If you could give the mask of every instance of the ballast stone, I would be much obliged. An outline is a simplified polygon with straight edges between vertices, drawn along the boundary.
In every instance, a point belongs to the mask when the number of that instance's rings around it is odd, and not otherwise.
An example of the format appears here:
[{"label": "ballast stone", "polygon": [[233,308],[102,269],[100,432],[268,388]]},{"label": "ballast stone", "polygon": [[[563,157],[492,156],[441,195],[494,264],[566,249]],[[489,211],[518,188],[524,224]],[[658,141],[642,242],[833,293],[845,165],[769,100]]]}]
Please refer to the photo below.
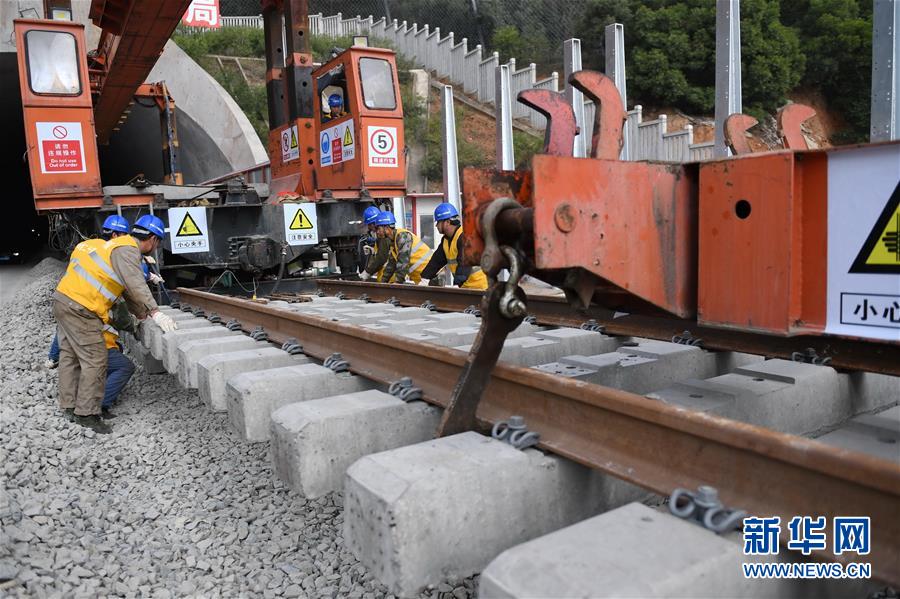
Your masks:
[{"label": "ballast stone", "polygon": [[328,493],[341,490],[347,468],[358,459],[366,455],[421,442],[433,438],[441,419],[441,410],[420,401],[407,403],[395,397],[374,389],[365,391],[286,405],[272,413],[271,436],[271,451],[275,474],[295,491],[308,498],[316,498]]}]

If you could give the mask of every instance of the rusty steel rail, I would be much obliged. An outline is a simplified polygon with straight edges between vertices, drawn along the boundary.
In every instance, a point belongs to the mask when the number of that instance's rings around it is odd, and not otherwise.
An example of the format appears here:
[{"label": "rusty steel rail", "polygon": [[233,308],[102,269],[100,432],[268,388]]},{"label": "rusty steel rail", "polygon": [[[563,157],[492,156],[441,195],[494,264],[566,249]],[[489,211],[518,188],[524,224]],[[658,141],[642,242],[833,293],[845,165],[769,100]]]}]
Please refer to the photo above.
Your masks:
[{"label": "rusty steel rail", "polygon": [[[562,296],[530,295],[528,299],[528,314],[535,316],[539,323],[557,326],[579,327],[589,320],[595,320],[608,334],[643,337],[668,341],[688,330],[694,338],[702,339],[701,346],[707,350],[736,351],[787,359],[791,359],[794,352],[804,353],[810,347],[822,358],[831,357],[829,365],[837,369],[880,373],[900,376],[900,344],[829,336],[806,336],[782,337],[727,329],[702,326],[691,320],[633,314],[616,317],[614,311],[595,306],[583,311],[575,311]],[[429,300],[440,311],[462,311],[471,306],[479,304],[482,292],[458,288],[368,283],[332,279],[316,281],[318,286],[326,294],[335,295],[340,292],[348,298],[357,298],[364,294],[372,301],[385,301],[393,297],[403,306],[418,306]]]},{"label": "rusty steel rail", "polygon": [[[779,515],[785,523],[795,515],[872,517],[872,549],[867,558],[878,578],[900,584],[900,518],[896,518],[900,500],[900,468],[893,463],[786,434],[653,401],[631,393],[551,375],[527,368],[500,363],[494,370],[476,416],[483,428],[514,414],[523,415],[530,428],[540,433],[542,448],[666,496],[679,487],[716,486],[725,504],[759,515]],[[280,343],[295,337],[308,355],[321,360],[339,351],[355,373],[385,384],[410,375],[428,402],[445,407],[467,356],[462,352],[249,301],[187,289],[179,289],[181,303],[240,322],[246,332],[262,326],[271,341]],[[817,558],[845,560],[849,557],[820,552]]]}]

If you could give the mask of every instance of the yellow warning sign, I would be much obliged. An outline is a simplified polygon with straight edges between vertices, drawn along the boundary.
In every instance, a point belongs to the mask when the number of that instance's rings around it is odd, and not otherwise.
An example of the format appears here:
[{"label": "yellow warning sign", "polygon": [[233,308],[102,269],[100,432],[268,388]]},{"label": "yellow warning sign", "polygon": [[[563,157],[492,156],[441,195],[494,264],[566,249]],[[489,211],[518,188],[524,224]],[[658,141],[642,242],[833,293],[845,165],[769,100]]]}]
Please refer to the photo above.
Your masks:
[{"label": "yellow warning sign", "polygon": [[293,149],[298,147],[297,132],[296,128],[291,128],[291,137],[290,148]]},{"label": "yellow warning sign", "polygon": [[900,182],[898,184],[872,229],[849,272],[851,273],[900,274]]},{"label": "yellow warning sign", "polygon": [[187,211],[178,229],[176,236],[180,237],[195,236],[203,236],[203,233],[189,213]]},{"label": "yellow warning sign", "polygon": [[350,126],[348,126],[345,131],[343,138],[343,146],[353,146],[353,139]]},{"label": "yellow warning sign", "polygon": [[314,228],[311,222],[301,208],[298,209],[289,226],[289,230],[305,230]]}]

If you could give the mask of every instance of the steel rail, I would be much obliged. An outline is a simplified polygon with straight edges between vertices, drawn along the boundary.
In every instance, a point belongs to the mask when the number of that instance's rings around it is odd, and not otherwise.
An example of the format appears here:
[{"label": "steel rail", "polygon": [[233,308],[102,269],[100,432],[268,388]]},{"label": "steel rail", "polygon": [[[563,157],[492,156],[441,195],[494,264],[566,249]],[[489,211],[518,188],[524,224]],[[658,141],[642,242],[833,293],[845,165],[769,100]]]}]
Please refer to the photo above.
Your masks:
[{"label": "steel rail", "polygon": [[[871,563],[876,576],[893,584],[900,583],[900,466],[856,452],[829,447],[818,442],[666,404],[626,392],[551,375],[529,368],[500,364],[495,368],[477,413],[483,428],[514,414],[523,415],[530,428],[540,433],[542,448],[663,495],[679,487],[716,486],[725,504],[759,515],[780,515],[784,526],[793,516],[871,516],[872,548],[865,560]],[[385,384],[410,375],[428,402],[445,407],[467,356],[462,352],[257,303],[188,289],[179,289],[181,303],[240,322],[246,332],[262,326],[271,341],[299,340],[306,354],[321,360],[339,351],[353,372]],[[819,559],[851,561],[847,553],[836,557],[829,552],[813,553]]]},{"label": "steel rail", "polygon": [[[578,327],[590,320],[595,320],[608,334],[634,336],[664,340],[668,340],[689,330],[694,338],[700,338],[705,349],[743,352],[788,359],[796,352],[804,353],[808,348],[814,349],[819,357],[831,357],[829,365],[838,369],[880,373],[900,376],[900,344],[829,336],[806,336],[782,337],[699,325],[694,321],[675,318],[637,315],[616,316],[614,311],[594,306],[584,311],[575,311],[562,296],[528,295],[528,314],[535,316],[539,323],[558,326]],[[418,306],[429,300],[440,311],[461,311],[472,305],[478,305],[482,295],[480,291],[456,288],[385,284],[337,280],[319,280],[316,285],[329,296],[342,292],[347,298],[356,298],[365,293],[371,301],[385,301],[391,298],[406,306]]]}]

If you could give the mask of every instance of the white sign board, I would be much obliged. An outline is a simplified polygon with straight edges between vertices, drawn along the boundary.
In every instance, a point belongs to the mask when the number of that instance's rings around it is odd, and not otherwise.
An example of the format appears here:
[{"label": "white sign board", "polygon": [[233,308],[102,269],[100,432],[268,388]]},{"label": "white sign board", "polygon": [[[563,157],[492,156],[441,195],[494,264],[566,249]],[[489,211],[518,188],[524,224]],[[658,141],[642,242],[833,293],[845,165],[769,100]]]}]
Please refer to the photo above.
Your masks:
[{"label": "white sign board", "polygon": [[832,151],[828,157],[828,214],[827,333],[894,341],[900,341],[900,205],[900,146],[890,145],[849,151]]},{"label": "white sign board", "polygon": [[398,166],[398,154],[397,131],[396,127],[376,126],[368,126],[368,131],[367,135],[368,143],[368,165],[371,167],[394,167]]},{"label": "white sign board", "polygon": [[200,206],[196,207],[176,208],[168,209],[169,232],[171,239],[171,250],[173,254],[209,252],[209,232],[205,207]]},{"label": "white sign board", "polygon": [[284,129],[281,133],[282,164],[299,158],[299,149],[298,126],[295,125]]},{"label": "white sign board", "polygon": [[320,166],[333,166],[354,159],[356,154],[356,137],[353,120],[351,119],[322,131],[320,135]]},{"label": "white sign board", "polygon": [[36,122],[36,129],[41,168],[41,173],[86,173],[86,170],[81,122]]},{"label": "white sign board", "polygon": [[307,203],[283,203],[284,215],[284,227],[285,239],[288,244],[293,246],[308,245],[316,245],[319,241],[315,203],[309,202]]}]

